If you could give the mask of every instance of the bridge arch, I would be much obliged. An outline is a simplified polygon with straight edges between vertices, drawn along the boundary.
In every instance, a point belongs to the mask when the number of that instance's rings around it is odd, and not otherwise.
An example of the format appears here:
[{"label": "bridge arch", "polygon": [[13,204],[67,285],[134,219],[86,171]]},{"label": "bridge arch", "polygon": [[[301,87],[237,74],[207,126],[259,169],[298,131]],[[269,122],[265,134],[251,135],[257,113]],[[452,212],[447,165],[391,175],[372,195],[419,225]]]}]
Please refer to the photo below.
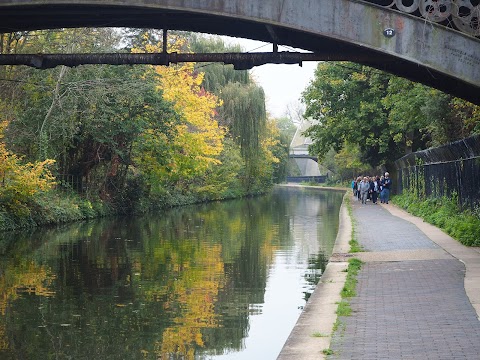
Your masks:
[{"label": "bridge arch", "polygon": [[[301,48],[315,52],[327,52],[334,57],[340,53],[347,59],[381,69],[439,89],[480,105],[480,39],[404,12],[365,1],[353,0],[260,0],[121,0],[113,2],[108,0],[0,0],[0,32],[69,27],[140,27],[184,30],[248,38]],[[447,3],[459,0],[443,0]]]}]

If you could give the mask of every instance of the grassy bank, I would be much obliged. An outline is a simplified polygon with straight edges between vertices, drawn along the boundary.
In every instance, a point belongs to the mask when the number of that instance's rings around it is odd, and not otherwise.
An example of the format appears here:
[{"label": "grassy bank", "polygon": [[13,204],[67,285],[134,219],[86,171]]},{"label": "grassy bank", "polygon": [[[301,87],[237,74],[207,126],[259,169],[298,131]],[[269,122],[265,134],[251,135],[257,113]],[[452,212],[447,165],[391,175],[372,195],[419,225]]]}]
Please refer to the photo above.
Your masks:
[{"label": "grassy bank", "polygon": [[419,217],[443,230],[458,241],[467,246],[480,246],[480,210],[473,212],[469,210],[459,211],[456,199],[450,199],[445,197],[439,198],[430,198],[421,200],[411,194],[396,195],[392,198],[392,202],[412,214]]},{"label": "grassy bank", "polygon": [[39,194],[32,198],[26,203],[20,203],[13,206],[0,206],[0,231],[15,230],[47,225],[58,224],[107,216],[116,213],[116,210],[109,204],[100,200],[91,201],[74,194],[67,194],[60,191],[53,190],[46,193]]},{"label": "grassy bank", "polygon": [[[99,198],[93,199],[88,199],[74,192],[57,189],[53,189],[46,192],[40,192],[21,202],[8,202],[0,197],[0,231],[7,231],[32,228],[39,226],[53,225],[123,214],[144,214],[149,212],[158,211],[179,206],[219,200],[218,194],[211,195],[191,192],[187,194],[181,192],[171,191],[157,196],[145,196],[140,192],[134,196],[130,196],[115,200],[105,201]],[[221,200],[260,195],[261,193],[244,194],[246,192],[228,192]]]}]

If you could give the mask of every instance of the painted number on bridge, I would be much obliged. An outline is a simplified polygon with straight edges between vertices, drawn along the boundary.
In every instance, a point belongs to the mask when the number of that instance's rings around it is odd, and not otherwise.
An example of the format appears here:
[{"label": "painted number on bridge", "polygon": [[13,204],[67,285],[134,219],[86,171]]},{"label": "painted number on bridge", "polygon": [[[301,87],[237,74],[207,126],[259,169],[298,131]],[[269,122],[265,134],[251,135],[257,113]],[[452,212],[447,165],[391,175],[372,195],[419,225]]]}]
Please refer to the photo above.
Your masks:
[{"label": "painted number on bridge", "polygon": [[388,28],[383,31],[384,36],[390,38],[394,36],[395,34],[395,30],[391,28]]}]

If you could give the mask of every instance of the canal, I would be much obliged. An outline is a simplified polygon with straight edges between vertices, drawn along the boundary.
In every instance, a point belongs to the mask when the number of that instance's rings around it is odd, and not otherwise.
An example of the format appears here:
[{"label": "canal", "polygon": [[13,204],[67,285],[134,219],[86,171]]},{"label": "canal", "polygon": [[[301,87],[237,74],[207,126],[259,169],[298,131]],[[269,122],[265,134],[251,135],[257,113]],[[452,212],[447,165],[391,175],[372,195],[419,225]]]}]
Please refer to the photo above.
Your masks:
[{"label": "canal", "polygon": [[0,359],[275,359],[280,351],[325,267],[333,248],[338,228],[338,218],[343,192],[279,187],[266,196],[175,208],[164,213],[135,218],[107,219],[27,232],[0,234]]}]

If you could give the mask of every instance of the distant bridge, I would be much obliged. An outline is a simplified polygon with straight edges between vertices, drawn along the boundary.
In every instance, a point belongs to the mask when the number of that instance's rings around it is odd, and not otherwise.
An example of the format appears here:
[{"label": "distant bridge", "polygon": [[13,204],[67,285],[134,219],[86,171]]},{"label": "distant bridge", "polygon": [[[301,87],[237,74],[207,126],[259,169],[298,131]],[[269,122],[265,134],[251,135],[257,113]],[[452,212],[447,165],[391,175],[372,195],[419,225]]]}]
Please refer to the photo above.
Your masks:
[{"label": "distant bridge", "polygon": [[296,165],[298,168],[300,176],[287,176],[287,182],[325,182],[327,175],[325,171],[322,172],[319,166],[317,157],[309,153],[308,148],[312,141],[311,139],[304,136],[303,132],[309,128],[312,124],[309,120],[305,119],[298,126],[296,132],[290,144],[289,157],[295,160]]},{"label": "distant bridge", "polygon": [[289,156],[290,158],[301,159],[310,159],[316,162],[318,162],[318,157],[307,154],[298,154],[290,152]]},{"label": "distant bridge", "polygon": [[[300,48],[321,54],[324,60],[350,60],[382,69],[480,104],[480,41],[477,37],[480,33],[479,24],[480,12],[477,0],[306,0],[217,0],[53,0],[0,0],[0,32],[7,32],[54,28],[77,27],[137,27],[184,30],[241,37],[270,42]],[[0,55],[0,64],[19,63],[27,60]],[[43,61],[41,55],[36,55],[35,61]],[[441,24],[454,24],[452,29]]]}]

